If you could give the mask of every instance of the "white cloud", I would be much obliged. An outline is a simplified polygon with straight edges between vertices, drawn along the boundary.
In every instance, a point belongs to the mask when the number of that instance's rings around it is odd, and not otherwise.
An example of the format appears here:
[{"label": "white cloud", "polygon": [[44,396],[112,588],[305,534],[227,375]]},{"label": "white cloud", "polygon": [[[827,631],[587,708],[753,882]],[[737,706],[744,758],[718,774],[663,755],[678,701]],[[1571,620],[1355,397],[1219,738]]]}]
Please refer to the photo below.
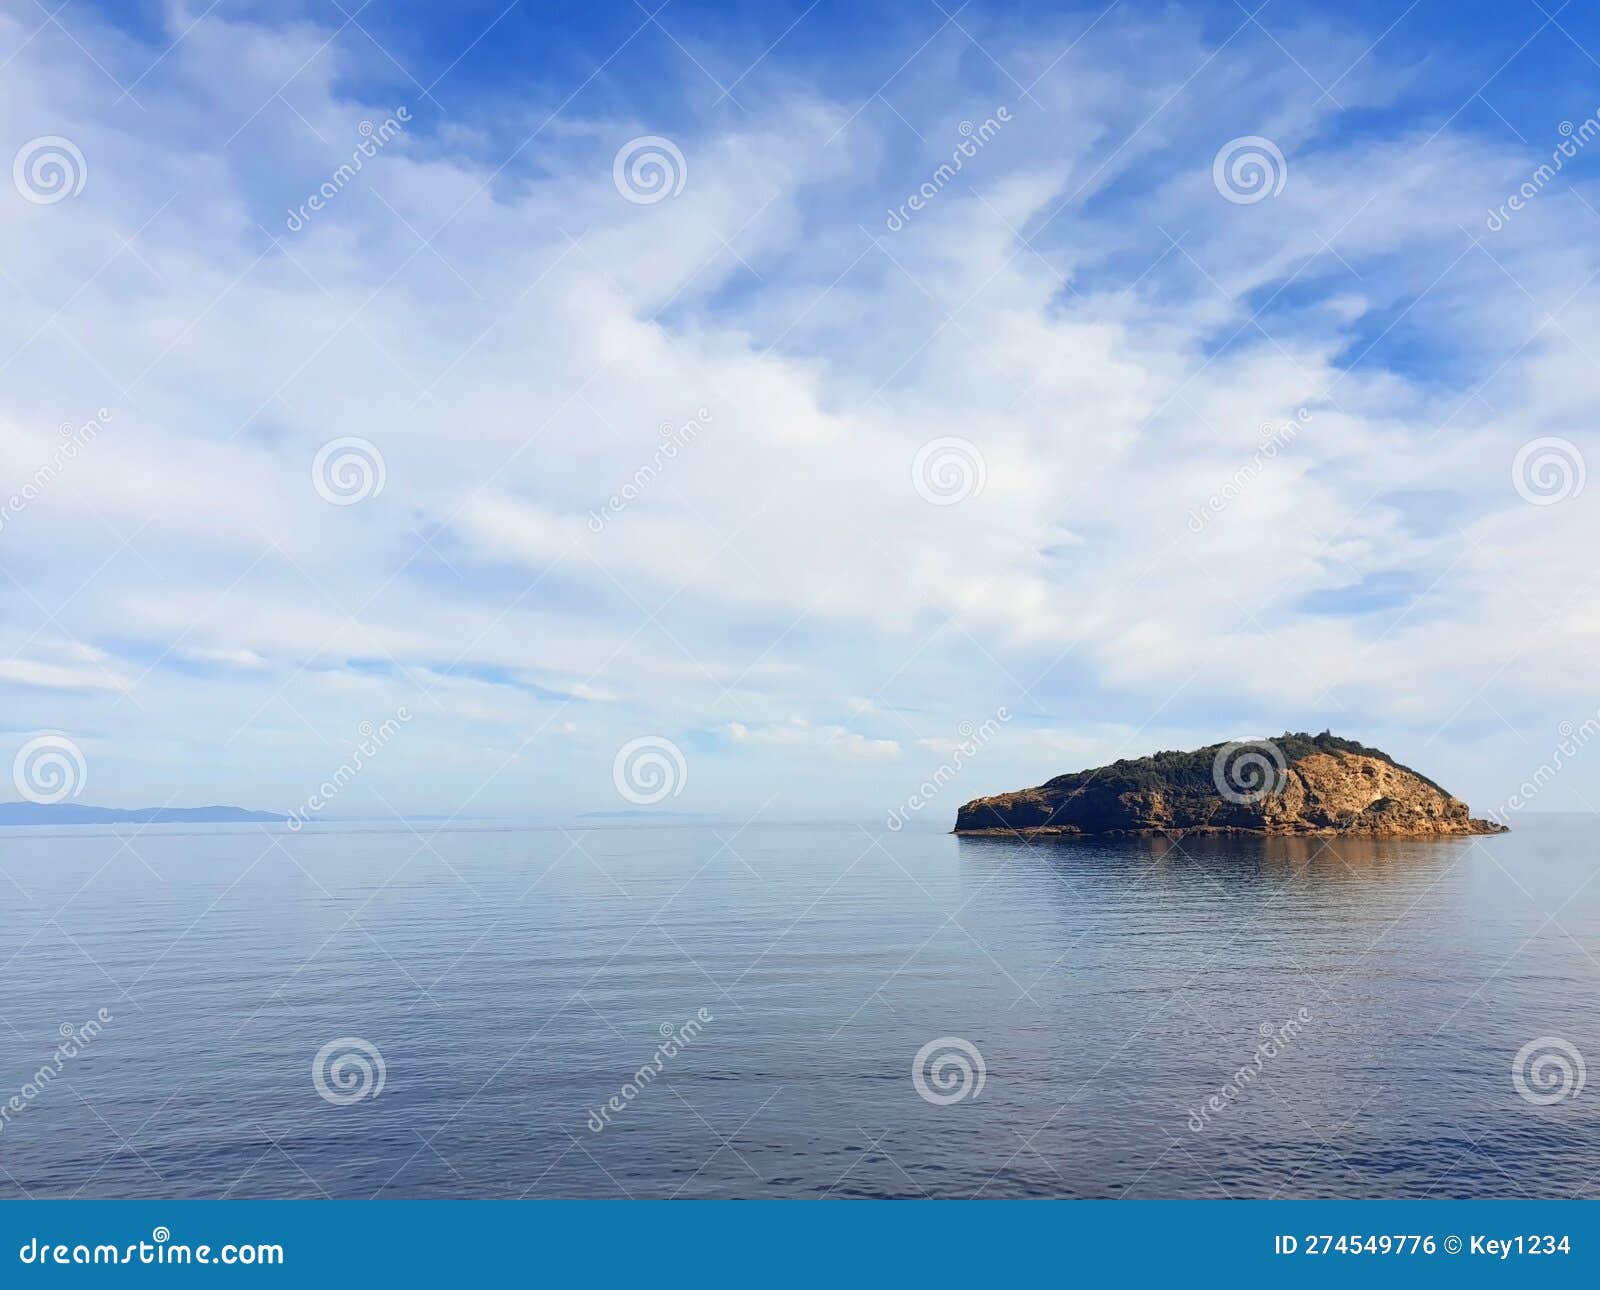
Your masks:
[{"label": "white cloud", "polygon": [[824,754],[849,759],[881,760],[899,758],[902,750],[898,741],[886,739],[869,739],[843,726],[815,727],[796,715],[783,723],[754,728],[737,721],[728,723],[727,732],[735,744],[763,748],[774,748]]},{"label": "white cloud", "polygon": [[[0,259],[17,301],[0,319],[0,459],[9,477],[31,475],[67,423],[111,408],[109,428],[4,529],[5,568],[22,587],[1,676],[20,722],[100,732],[97,784],[164,801],[170,761],[141,762],[140,740],[185,750],[198,795],[268,806],[298,800],[298,765],[405,702],[418,716],[378,767],[386,796],[421,810],[606,806],[611,752],[641,731],[705,740],[692,781],[698,808],[755,808],[798,760],[862,762],[835,797],[808,784],[796,809],[897,799],[900,752],[1006,703],[1020,716],[990,765],[1029,784],[1092,756],[1150,751],[1156,720],[1168,746],[1290,724],[1414,740],[1479,793],[1521,776],[1512,755],[1487,768],[1472,750],[1485,725],[1555,725],[1585,687],[1594,615],[1573,599],[1596,534],[1591,494],[1563,507],[1528,507],[1509,485],[1515,448],[1541,433],[1582,437],[1597,390],[1590,297],[1568,298],[1595,259],[1578,204],[1551,192],[1493,244],[1471,245],[1484,207],[1524,162],[1464,130],[1335,138],[1332,109],[1281,56],[1223,49],[1204,82],[1137,132],[1210,51],[1179,23],[1154,31],[1118,17],[1055,72],[1042,43],[1011,40],[1005,59],[1044,77],[995,140],[902,232],[884,229],[882,208],[997,105],[938,46],[895,103],[928,137],[918,156],[894,115],[827,99],[794,79],[747,96],[748,116],[681,133],[692,176],[680,198],[641,208],[612,189],[610,155],[642,126],[578,104],[505,175],[469,126],[418,118],[298,234],[282,216],[394,104],[345,98],[341,46],[309,23],[274,30],[212,16],[141,87],[142,114],[111,108],[82,52],[45,30],[0,85],[0,116],[76,139],[92,169],[83,195],[53,208],[0,202]],[[1290,159],[1283,195],[1249,208],[1219,199],[1209,169],[1218,144],[1244,132],[1272,135]],[[385,491],[353,507],[328,506],[310,485],[316,450],[342,435],[369,438],[384,456]],[[929,505],[910,478],[918,447],[941,435],[969,439],[984,457],[984,489],[956,506]],[[1262,426],[1305,408],[1305,428],[1198,534],[1186,518],[1251,458]],[[706,428],[597,534],[587,521],[701,407]],[[1373,55],[1340,88],[1346,105],[1379,105],[1411,75]],[[1349,365],[1389,326],[1424,338],[1432,363],[1385,367],[1386,348]],[[1330,63],[1355,64],[1366,36],[1322,32]],[[43,629],[96,655],[44,657],[26,639]],[[290,98],[306,125],[268,95],[297,69]],[[91,46],[126,46],[82,19]],[[28,33],[2,18],[8,48]]]},{"label": "white cloud", "polygon": [[117,692],[126,689],[126,683],[102,667],[82,665],[70,665],[38,660],[10,659],[0,661],[0,681],[45,689],[105,691]]},{"label": "white cloud", "polygon": [[245,648],[220,649],[200,648],[189,648],[181,651],[183,656],[197,661],[217,664],[222,666],[246,669],[259,669],[269,666],[268,660],[253,650]]}]

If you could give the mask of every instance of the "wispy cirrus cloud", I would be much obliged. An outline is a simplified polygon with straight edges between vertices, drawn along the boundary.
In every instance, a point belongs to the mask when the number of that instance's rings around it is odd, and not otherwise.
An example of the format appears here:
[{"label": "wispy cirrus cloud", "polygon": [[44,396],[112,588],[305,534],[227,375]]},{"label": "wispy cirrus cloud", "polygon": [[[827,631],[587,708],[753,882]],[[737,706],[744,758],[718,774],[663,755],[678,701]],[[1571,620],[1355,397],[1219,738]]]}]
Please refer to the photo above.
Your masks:
[{"label": "wispy cirrus cloud", "polygon": [[[135,79],[168,45],[80,19],[104,73],[59,33],[0,18],[9,67],[0,102],[17,138],[70,137],[88,166],[81,192],[51,205],[5,201],[0,459],[9,479],[33,472],[68,423],[111,409],[111,421],[0,538],[15,587],[0,636],[13,727],[95,729],[98,788],[127,802],[166,798],[177,773],[198,797],[269,806],[304,797],[296,767],[372,715],[406,704],[416,718],[369,778],[385,799],[417,809],[551,811],[610,805],[610,757],[630,737],[669,735],[695,760],[682,808],[754,810],[793,764],[861,763],[835,795],[806,780],[794,806],[857,810],[905,796],[897,754],[1005,704],[1017,716],[983,757],[984,788],[1004,788],[1122,753],[1312,723],[1416,749],[1466,791],[1515,775],[1522,726],[1558,720],[1587,685],[1589,494],[1549,507],[1528,505],[1509,476],[1519,446],[1543,434],[1587,442],[1595,248],[1582,168],[1483,246],[1482,212],[1527,166],[1513,135],[1452,103],[1421,107],[1405,38],[1309,21],[1273,40],[1114,13],[1093,28],[1041,18],[1023,32],[977,13],[925,44],[894,84],[777,55],[738,84],[738,107],[691,104],[667,123],[633,110],[622,63],[541,128],[540,91],[505,80],[490,112],[448,113],[327,28],[208,15],[138,84],[134,111],[105,78]],[[645,203],[619,193],[613,160],[630,140],[667,135],[685,160],[682,189]],[[1287,170],[1271,195],[1241,204],[1218,190],[1213,160],[1240,137],[1271,139]],[[1186,518],[1257,451],[1263,427],[1305,414],[1302,431],[1201,533]],[[383,485],[332,505],[314,470],[330,443],[369,444]],[[1003,105],[1006,124],[897,231],[882,217]],[[296,230],[284,218],[403,104],[410,118]],[[955,494],[919,479],[931,442],[965,443]],[[709,412],[689,452],[661,468],[662,433]],[[650,482],[596,533],[587,518],[647,467]],[[640,47],[640,61],[692,77],[680,53]],[[42,630],[93,657],[46,654]],[[149,759],[150,740],[196,756]]]}]

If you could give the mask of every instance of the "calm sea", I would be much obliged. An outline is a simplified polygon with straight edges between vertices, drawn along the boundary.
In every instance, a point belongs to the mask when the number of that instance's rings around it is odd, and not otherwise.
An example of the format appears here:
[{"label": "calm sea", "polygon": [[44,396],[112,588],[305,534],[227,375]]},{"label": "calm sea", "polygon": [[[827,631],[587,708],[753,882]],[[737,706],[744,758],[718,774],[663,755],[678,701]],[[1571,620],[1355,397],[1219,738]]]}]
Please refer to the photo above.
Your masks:
[{"label": "calm sea", "polygon": [[136,1197],[1572,1196],[1600,1194],[1600,1085],[1573,1058],[1600,1061],[1600,834],[1591,818],[1528,816],[1505,837],[1409,843],[1240,839],[1033,844],[842,826],[542,829],[321,829],[5,830],[0,843],[0,1195]]}]

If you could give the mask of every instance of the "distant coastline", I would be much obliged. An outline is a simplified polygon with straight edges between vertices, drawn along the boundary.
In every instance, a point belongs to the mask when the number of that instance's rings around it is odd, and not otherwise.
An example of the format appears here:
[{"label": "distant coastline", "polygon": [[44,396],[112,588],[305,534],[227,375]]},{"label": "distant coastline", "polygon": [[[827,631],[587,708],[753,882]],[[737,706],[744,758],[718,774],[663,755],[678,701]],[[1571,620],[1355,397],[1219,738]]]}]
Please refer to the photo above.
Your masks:
[{"label": "distant coastline", "polygon": [[69,803],[40,804],[29,802],[0,802],[0,826],[38,826],[171,823],[282,823],[288,819],[286,815],[221,805],[192,808],[153,807],[126,809],[98,807]]}]

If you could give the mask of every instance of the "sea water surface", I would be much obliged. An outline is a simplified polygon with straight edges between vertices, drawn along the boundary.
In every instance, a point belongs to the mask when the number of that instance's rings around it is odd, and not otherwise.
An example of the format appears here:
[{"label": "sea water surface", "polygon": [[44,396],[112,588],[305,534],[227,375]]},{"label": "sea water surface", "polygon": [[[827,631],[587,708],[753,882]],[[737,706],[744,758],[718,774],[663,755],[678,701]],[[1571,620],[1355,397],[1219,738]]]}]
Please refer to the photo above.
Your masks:
[{"label": "sea water surface", "polygon": [[1593,817],[1526,816],[1508,836],[1424,841],[1155,839],[1035,844],[835,825],[554,829],[432,826],[5,830],[0,836],[0,1195],[8,1197],[940,1197],[1593,1196],[1600,1192],[1600,1082],[1571,1058],[1600,1061],[1600,851]]}]

